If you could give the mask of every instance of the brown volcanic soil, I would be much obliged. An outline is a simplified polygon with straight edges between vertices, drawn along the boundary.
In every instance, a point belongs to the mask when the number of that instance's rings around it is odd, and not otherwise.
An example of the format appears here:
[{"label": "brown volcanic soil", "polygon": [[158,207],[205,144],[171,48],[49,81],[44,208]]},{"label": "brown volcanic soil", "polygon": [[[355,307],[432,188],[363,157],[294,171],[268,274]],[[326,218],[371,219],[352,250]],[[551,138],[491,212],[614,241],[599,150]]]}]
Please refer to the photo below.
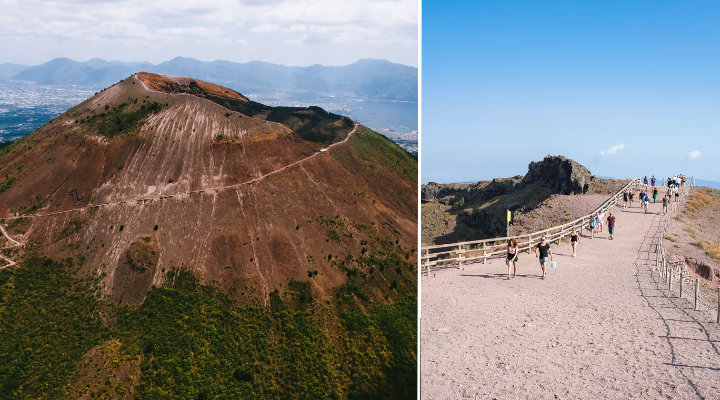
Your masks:
[{"label": "brown volcanic soil", "polygon": [[710,287],[720,287],[720,230],[717,225],[720,221],[720,190],[704,187],[695,187],[687,202],[682,204],[669,227],[665,243],[667,255],[671,260],[684,260],[692,276],[703,278]]},{"label": "brown volcanic soil", "polygon": [[[350,138],[344,124],[338,124],[336,145],[321,153],[326,144],[306,140],[286,125],[247,116],[195,95],[163,93],[150,90],[135,75],[85,101],[13,146],[1,159],[0,176],[12,175],[16,181],[0,195],[0,215],[60,213],[48,216],[3,221],[17,237],[53,257],[71,256],[82,263],[85,273],[104,276],[105,292],[124,302],[140,303],[149,287],[162,284],[171,267],[187,267],[209,282],[215,280],[237,299],[267,298],[271,291],[285,288],[290,280],[308,280],[309,271],[319,271],[311,280],[315,296],[323,296],[326,290],[344,282],[346,274],[334,265],[340,260],[376,251],[399,252],[413,259],[417,238],[416,161],[392,142],[361,126]],[[111,137],[92,130],[91,116],[118,109],[131,113],[147,102],[162,104],[159,111],[149,114],[136,128]],[[132,269],[127,254],[146,255],[156,252],[157,261],[150,261],[144,270]],[[153,251],[137,248],[144,238],[151,238]],[[217,141],[219,136],[235,140]]]},{"label": "brown volcanic soil", "polygon": [[[512,216],[514,220],[509,232],[513,235],[534,232],[567,222],[588,214],[604,202],[611,195],[615,193],[627,184],[630,180],[617,180],[596,178],[593,182],[591,193],[574,195],[553,194],[528,212],[523,213],[517,212]],[[427,246],[437,244],[436,240],[441,237],[445,239],[444,243],[471,240],[488,237],[481,229],[469,226],[457,218],[459,211],[448,205],[432,202],[421,204],[422,223],[421,246]],[[481,208],[488,204],[506,201],[515,197],[511,194],[492,198],[484,204],[472,206]],[[523,194],[524,201],[531,203],[536,200]],[[542,197],[546,195],[540,193],[536,193]]]},{"label": "brown volcanic soil", "polygon": [[511,231],[511,235],[535,232],[565,223],[587,215],[599,206],[612,195],[629,183],[629,180],[598,179],[593,188],[593,193],[574,195],[553,195],[528,213],[515,215]]}]

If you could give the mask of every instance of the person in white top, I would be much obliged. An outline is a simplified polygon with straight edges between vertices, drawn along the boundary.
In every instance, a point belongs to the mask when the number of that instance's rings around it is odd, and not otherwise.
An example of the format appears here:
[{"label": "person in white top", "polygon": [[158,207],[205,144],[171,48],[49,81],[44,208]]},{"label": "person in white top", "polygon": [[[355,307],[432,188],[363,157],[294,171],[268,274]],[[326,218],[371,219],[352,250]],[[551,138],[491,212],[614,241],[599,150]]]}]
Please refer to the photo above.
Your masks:
[{"label": "person in white top", "polygon": [[604,218],[604,214],[603,212],[599,212],[597,215],[597,222],[599,229],[600,232],[604,231],[603,230]]}]

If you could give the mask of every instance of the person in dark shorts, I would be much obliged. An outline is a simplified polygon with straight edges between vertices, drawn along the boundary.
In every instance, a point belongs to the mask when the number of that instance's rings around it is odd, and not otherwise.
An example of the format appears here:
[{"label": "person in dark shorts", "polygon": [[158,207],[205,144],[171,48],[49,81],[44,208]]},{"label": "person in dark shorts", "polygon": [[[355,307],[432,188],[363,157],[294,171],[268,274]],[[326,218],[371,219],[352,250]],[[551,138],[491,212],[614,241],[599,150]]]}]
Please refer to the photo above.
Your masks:
[{"label": "person in dark shorts", "polygon": [[645,176],[643,182],[644,185],[647,190],[648,180],[647,176]]},{"label": "person in dark shorts", "polygon": [[628,198],[629,196],[629,205],[631,209],[632,207],[633,202],[634,200],[634,192],[630,192]]},{"label": "person in dark shorts", "polygon": [[610,240],[613,240],[614,236],[615,222],[615,216],[610,212],[607,219],[608,231],[610,235]]},{"label": "person in dark shorts", "polygon": [[513,279],[516,275],[517,270],[518,252],[518,242],[514,239],[509,239],[507,247],[507,255],[506,262],[508,269],[507,279],[510,280],[510,264],[512,261],[513,267]]},{"label": "person in dark shorts", "polygon": [[623,209],[625,209],[627,208],[628,198],[629,196],[627,191],[626,190],[623,194]]},{"label": "person in dark shorts", "polygon": [[572,248],[573,253],[572,257],[576,257],[576,247],[579,242],[579,236],[574,227],[573,228],[570,236],[571,240],[570,240]]},{"label": "person in dark shorts", "polygon": [[542,271],[542,279],[545,279],[546,271],[546,265],[548,261],[548,256],[552,262],[552,253],[550,249],[550,245],[546,242],[546,238],[543,236],[540,243],[536,245],[534,249],[535,255],[538,256]]}]

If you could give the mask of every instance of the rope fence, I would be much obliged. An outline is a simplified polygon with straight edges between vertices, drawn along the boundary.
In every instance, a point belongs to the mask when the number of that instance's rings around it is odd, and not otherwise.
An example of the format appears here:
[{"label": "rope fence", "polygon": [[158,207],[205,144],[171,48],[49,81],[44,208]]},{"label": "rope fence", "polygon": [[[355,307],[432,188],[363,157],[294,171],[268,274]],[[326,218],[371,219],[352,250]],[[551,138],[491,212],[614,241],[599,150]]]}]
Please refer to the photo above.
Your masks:
[{"label": "rope fence", "polygon": [[[677,203],[673,203],[658,232],[653,239],[650,251],[655,253],[655,269],[659,274],[671,296],[677,295],[679,299],[686,298],[692,303],[694,311],[706,311],[715,315],[715,321],[720,324],[720,287],[715,290],[704,286],[698,278],[692,278],[684,260],[669,261],[664,243],[671,220],[671,215],[677,212]],[[681,200],[689,195],[690,189],[682,192],[680,196]]]}]

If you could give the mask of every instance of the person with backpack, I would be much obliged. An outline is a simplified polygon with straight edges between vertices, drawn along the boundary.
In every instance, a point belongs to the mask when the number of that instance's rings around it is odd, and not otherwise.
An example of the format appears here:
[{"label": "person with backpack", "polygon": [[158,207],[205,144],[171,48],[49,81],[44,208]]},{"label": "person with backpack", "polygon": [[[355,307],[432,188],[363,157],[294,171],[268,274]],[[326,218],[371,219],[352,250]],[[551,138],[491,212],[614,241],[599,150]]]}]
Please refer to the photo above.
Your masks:
[{"label": "person with backpack", "polygon": [[514,239],[509,239],[507,246],[507,255],[506,262],[508,269],[507,279],[510,280],[510,263],[514,264],[513,265],[513,279],[516,275],[517,270],[518,254],[518,242]]},{"label": "person with backpack", "polygon": [[609,212],[607,220],[608,225],[608,229],[609,235],[610,235],[609,240],[613,240],[614,236],[615,222],[615,216],[611,213],[613,212]]},{"label": "person with backpack", "polygon": [[552,251],[550,250],[550,246],[546,241],[546,236],[542,236],[540,244],[539,242],[534,249],[535,256],[538,256],[542,271],[542,279],[545,279],[546,273],[546,266],[548,259],[548,255],[551,262],[553,258],[552,255]]},{"label": "person with backpack", "polygon": [[632,206],[634,199],[634,192],[631,191],[628,196],[629,198],[629,207],[632,208]]},{"label": "person with backpack", "polygon": [[644,208],[644,213],[646,214],[648,213],[649,201],[649,197],[646,193],[643,198]]},{"label": "person with backpack", "polygon": [[594,238],[594,229],[596,224],[596,220],[594,215],[591,215],[589,222],[589,229],[591,232],[591,238]]}]

